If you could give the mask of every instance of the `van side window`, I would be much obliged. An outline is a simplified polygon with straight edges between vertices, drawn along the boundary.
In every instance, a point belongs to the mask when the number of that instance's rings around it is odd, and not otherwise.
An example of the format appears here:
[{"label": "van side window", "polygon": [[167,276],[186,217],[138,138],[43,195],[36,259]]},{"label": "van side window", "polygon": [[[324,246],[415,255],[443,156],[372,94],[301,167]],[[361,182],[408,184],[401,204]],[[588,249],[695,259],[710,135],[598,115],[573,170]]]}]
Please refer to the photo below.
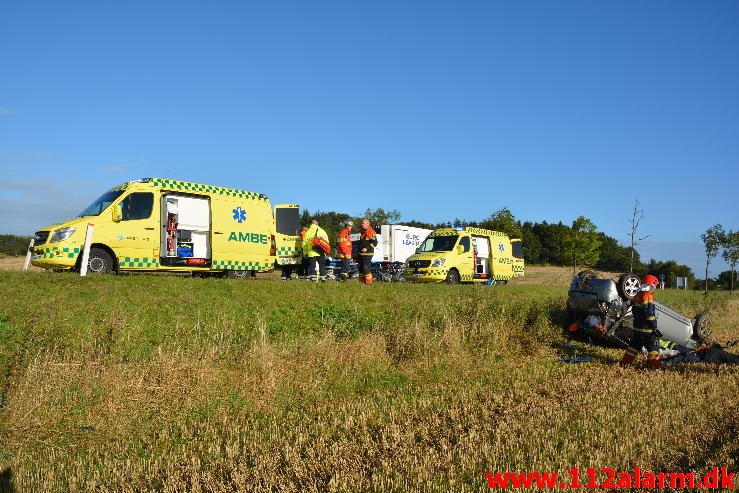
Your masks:
[{"label": "van side window", "polygon": [[134,192],[126,197],[121,203],[122,213],[122,220],[128,220],[145,219],[151,216],[153,205],[153,193],[147,192]]},{"label": "van side window", "polygon": [[463,246],[464,247],[464,251],[465,253],[470,251],[470,237],[468,236],[463,236],[460,240],[459,244]]}]

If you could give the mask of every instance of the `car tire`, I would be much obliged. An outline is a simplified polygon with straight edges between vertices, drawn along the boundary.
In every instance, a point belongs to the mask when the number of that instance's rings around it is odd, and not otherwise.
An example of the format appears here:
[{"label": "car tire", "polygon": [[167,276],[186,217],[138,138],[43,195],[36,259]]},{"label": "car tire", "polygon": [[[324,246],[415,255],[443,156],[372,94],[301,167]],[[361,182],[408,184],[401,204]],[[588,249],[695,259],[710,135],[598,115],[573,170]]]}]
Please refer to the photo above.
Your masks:
[{"label": "car tire", "polygon": [[105,250],[98,248],[91,248],[89,254],[88,261],[87,272],[91,274],[108,274],[112,273],[114,264],[112,256]]},{"label": "car tire", "polygon": [[707,340],[711,334],[712,331],[711,328],[713,324],[713,319],[710,315],[703,313],[696,315],[693,325],[693,335],[697,340],[702,341]]},{"label": "car tire", "polygon": [[620,296],[629,300],[633,300],[637,293],[641,285],[641,281],[638,276],[632,273],[626,273],[621,275],[617,283],[617,290]]},{"label": "car tire", "polygon": [[241,280],[246,279],[252,277],[251,271],[245,270],[227,270],[226,273],[226,277],[230,279],[236,279]]},{"label": "car tire", "polygon": [[585,270],[580,272],[576,275],[582,279],[597,278],[601,276],[596,272],[592,270]]},{"label": "car tire", "polygon": [[459,272],[455,269],[450,269],[446,277],[445,282],[449,284],[459,284],[461,280],[460,277]]}]

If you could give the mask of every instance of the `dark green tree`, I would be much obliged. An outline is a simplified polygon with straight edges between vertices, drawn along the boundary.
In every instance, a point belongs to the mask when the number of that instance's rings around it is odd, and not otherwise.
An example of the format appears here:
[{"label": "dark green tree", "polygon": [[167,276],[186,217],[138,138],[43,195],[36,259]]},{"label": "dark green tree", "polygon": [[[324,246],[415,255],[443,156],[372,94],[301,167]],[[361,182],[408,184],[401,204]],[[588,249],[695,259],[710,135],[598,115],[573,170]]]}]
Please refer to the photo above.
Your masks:
[{"label": "dark green tree", "polygon": [[564,243],[565,237],[568,233],[570,228],[560,222],[557,224],[549,224],[546,222],[534,224],[534,230],[539,238],[544,252],[543,259],[543,263],[554,265],[565,265],[561,257],[561,253],[564,247]]},{"label": "dark green tree", "polygon": [[534,224],[531,222],[525,222],[522,226],[522,239],[525,246],[524,251],[524,259],[527,264],[538,264],[545,263],[543,259],[544,255],[542,244],[534,229]]},{"label": "dark green tree", "polygon": [[734,287],[734,281],[736,277],[736,267],[739,262],[739,231],[735,231],[729,230],[725,236],[722,255],[723,258],[731,268],[729,279],[730,292],[733,293]]},{"label": "dark green tree", "polygon": [[706,255],[705,282],[704,292],[708,293],[708,271],[711,260],[716,257],[721,246],[725,244],[726,240],[726,235],[722,225],[716,224],[710,228],[703,234],[701,234],[701,238],[704,243]]},{"label": "dark green tree", "polygon": [[13,256],[26,255],[29,245],[31,237],[24,236],[10,235],[4,234],[6,235],[0,235],[0,253]]},{"label": "dark green tree", "polygon": [[[600,242],[599,259],[595,266],[601,270],[617,272],[629,272],[632,260],[632,252],[630,248],[621,246],[616,239],[608,236],[604,233],[598,231],[597,235]],[[636,265],[640,263],[639,255],[636,252]]]},{"label": "dark green tree", "polygon": [[692,285],[695,281],[695,276],[690,267],[678,264],[675,260],[661,261],[657,261],[654,259],[650,259],[648,263],[642,266],[636,271],[640,276],[648,273],[660,277],[664,273],[666,286],[675,286],[675,277],[687,277],[689,285]]},{"label": "dark green tree", "polygon": [[479,225],[482,228],[488,229],[505,233],[511,238],[516,238],[521,239],[523,236],[522,228],[519,222],[515,218],[511,212],[506,206],[496,212],[486,219],[480,222]]},{"label": "dark green tree", "polygon": [[728,271],[724,271],[720,273],[716,280],[716,283],[721,289],[733,291],[733,286],[736,275],[734,270],[730,270]]},{"label": "dark green tree", "polygon": [[597,232],[597,228],[590,219],[580,216],[574,221],[568,233],[564,235],[563,248],[561,252],[561,258],[563,262],[573,267],[573,275],[575,274],[578,265],[583,266],[593,266],[599,261],[599,254],[600,242]]},{"label": "dark green tree", "polygon": [[374,210],[367,208],[361,218],[356,218],[360,221],[365,218],[369,219],[372,226],[377,230],[381,225],[388,224],[395,224],[400,220],[401,214],[398,210],[395,209],[386,211],[382,208],[378,208]]},{"label": "dark green tree", "polygon": [[338,234],[343,227],[343,222],[348,219],[354,220],[356,226],[356,219],[345,213],[332,211],[324,212],[318,211],[314,213],[310,213],[307,209],[303,209],[301,216],[301,225],[305,226],[309,226],[312,219],[316,219],[318,222],[320,227],[326,231],[329,237],[329,241],[333,243],[337,240]]},{"label": "dark green tree", "polygon": [[412,227],[419,228],[430,229],[432,230],[436,228],[437,227],[433,224],[415,220],[411,220],[411,221],[404,222],[405,225]]}]

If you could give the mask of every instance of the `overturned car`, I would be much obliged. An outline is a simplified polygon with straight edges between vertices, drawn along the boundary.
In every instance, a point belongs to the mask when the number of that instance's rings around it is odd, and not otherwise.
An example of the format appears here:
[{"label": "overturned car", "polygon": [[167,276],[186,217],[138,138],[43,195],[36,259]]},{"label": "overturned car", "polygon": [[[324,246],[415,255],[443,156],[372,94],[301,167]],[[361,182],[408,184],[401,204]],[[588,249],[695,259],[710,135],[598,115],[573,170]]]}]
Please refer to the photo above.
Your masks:
[{"label": "overturned car", "polygon": [[[641,281],[635,274],[627,273],[620,276],[618,280],[602,278],[594,271],[587,270],[581,272],[573,278],[568,291],[567,308],[573,322],[569,330],[582,329],[585,333],[622,346],[628,345],[633,330],[632,301],[641,287]],[[708,314],[698,314],[693,318],[689,318],[658,302],[654,302],[658,321],[658,330],[661,338],[692,349],[709,342],[712,320]]]}]

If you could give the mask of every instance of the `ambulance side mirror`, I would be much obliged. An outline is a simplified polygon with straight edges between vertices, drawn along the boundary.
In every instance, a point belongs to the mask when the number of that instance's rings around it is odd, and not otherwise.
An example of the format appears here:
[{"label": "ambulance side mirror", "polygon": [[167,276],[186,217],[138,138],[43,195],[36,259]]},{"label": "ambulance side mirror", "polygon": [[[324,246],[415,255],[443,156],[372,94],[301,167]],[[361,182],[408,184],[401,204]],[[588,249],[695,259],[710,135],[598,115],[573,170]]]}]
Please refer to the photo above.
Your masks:
[{"label": "ambulance side mirror", "polygon": [[112,218],[113,222],[120,222],[122,219],[122,209],[120,205],[121,204],[116,204],[112,206]]},{"label": "ambulance side mirror", "polygon": [[460,244],[459,246],[458,244],[456,248],[457,254],[463,254],[465,251],[464,246]]}]

